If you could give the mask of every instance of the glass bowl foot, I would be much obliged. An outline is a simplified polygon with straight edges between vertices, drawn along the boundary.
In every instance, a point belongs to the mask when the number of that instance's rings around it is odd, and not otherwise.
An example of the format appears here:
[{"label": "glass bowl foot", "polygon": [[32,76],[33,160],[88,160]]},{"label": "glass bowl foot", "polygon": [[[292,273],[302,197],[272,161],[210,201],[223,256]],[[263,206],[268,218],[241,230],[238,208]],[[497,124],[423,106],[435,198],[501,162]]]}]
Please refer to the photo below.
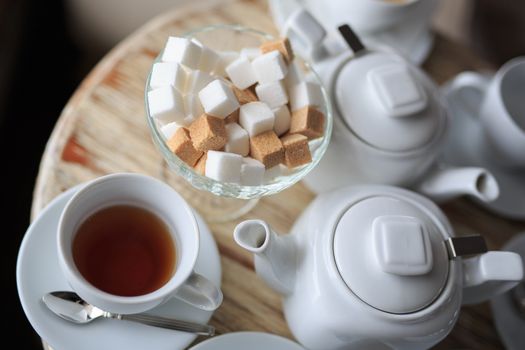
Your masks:
[{"label": "glass bowl foot", "polygon": [[232,221],[237,219],[249,212],[257,205],[260,199],[240,199],[229,197],[218,196],[210,192],[194,188],[190,183],[170,169],[164,161],[161,170],[160,179],[175,189],[188,203],[194,209],[204,218],[207,223],[220,223]]}]

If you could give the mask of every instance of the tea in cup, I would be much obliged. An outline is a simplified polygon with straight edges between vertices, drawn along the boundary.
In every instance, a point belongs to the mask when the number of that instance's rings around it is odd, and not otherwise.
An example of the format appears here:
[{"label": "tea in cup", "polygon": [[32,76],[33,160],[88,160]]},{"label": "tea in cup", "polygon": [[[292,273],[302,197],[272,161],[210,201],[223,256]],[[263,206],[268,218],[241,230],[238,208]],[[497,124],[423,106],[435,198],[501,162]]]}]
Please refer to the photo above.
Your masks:
[{"label": "tea in cup", "polygon": [[137,296],[150,293],[162,287],[176,271],[176,247],[170,235],[169,228],[164,221],[153,213],[138,206],[124,205],[115,205],[100,210],[88,217],[79,227],[74,238],[72,250],[74,263],[83,277],[90,283],[99,289],[111,294],[123,296]]}]

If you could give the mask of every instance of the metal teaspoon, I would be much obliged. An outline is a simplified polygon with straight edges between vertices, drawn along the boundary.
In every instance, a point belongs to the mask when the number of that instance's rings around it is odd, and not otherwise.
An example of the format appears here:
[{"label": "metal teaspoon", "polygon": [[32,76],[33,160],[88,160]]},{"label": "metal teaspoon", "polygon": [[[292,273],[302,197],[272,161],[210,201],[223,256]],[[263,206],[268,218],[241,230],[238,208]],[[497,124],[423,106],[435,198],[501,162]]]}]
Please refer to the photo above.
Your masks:
[{"label": "metal teaspoon", "polygon": [[98,318],[106,318],[132,321],[152,326],[193,333],[209,336],[213,336],[216,329],[212,326],[146,314],[126,314],[126,315],[107,312],[100,309],[88,303],[79,297],[76,293],[68,291],[57,291],[45,294],[42,298],[43,303],[53,312],[62,318],[71,322],[82,324],[88,323]]}]

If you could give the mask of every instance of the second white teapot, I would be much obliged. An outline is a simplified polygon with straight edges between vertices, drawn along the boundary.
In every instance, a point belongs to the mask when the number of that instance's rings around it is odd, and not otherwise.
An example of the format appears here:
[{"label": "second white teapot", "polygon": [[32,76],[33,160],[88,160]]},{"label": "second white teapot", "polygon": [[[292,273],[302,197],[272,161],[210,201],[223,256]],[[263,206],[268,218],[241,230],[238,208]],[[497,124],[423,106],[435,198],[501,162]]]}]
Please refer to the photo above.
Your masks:
[{"label": "second white teapot", "polygon": [[[320,193],[346,185],[374,183],[410,187],[439,201],[463,194],[467,194],[483,201],[495,200],[499,192],[495,179],[487,170],[480,168],[452,168],[435,162],[441,150],[449,124],[448,116],[439,91],[432,80],[421,69],[390,49],[366,49],[348,26],[339,27],[341,33],[354,52],[333,50],[333,46],[323,34],[324,30],[308,12],[301,10],[290,15],[285,33],[299,51],[310,56],[315,70],[319,75],[332,101],[334,113],[334,126],[331,142],[322,160],[304,180],[307,186],[315,192]],[[308,42],[310,32],[316,32],[316,42]]]}]

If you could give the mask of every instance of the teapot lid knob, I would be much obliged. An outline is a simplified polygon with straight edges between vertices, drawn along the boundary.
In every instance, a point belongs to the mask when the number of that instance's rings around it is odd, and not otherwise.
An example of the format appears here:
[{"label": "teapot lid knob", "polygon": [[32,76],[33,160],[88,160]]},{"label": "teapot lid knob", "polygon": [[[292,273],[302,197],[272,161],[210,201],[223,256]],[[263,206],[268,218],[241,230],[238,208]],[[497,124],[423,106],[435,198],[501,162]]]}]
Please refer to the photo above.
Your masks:
[{"label": "teapot lid knob", "polygon": [[401,118],[411,116],[425,109],[428,104],[428,98],[425,91],[406,66],[400,63],[393,63],[377,67],[368,72],[368,81],[375,97],[380,103],[384,113],[389,117]]},{"label": "teapot lid knob", "polygon": [[388,215],[376,217],[372,224],[376,255],[378,259],[381,269],[385,272],[402,276],[407,276],[424,275],[431,271],[433,264],[431,245],[427,230],[419,219],[415,217],[405,216]]}]

